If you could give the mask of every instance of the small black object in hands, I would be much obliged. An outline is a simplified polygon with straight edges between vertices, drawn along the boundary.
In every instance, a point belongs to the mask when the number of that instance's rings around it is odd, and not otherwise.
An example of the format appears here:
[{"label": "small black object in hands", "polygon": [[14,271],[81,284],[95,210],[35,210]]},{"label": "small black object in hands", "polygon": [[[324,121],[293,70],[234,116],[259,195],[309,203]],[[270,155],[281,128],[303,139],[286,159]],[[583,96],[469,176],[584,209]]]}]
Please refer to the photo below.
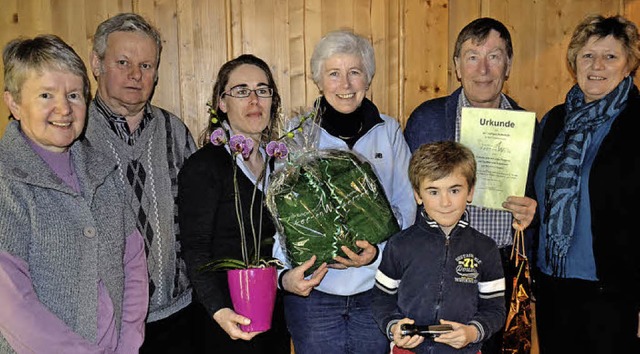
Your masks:
[{"label": "small black object in hands", "polygon": [[440,334],[447,333],[453,331],[452,326],[447,324],[443,325],[423,325],[405,324],[401,324],[401,332],[402,336],[412,335],[416,335],[435,337],[439,336]]}]

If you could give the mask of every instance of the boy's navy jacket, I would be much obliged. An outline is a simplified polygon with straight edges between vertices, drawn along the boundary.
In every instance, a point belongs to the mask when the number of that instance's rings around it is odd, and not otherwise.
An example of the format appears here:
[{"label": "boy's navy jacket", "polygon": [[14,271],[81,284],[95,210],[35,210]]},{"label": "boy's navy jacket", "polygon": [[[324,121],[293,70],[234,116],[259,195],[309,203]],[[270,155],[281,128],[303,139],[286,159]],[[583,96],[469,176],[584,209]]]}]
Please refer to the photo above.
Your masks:
[{"label": "boy's navy jacket", "polygon": [[[377,275],[374,291],[373,309],[376,322],[385,333],[389,333],[390,326],[399,320],[406,317],[414,319],[416,324],[423,325],[439,324],[441,319],[476,325],[480,331],[478,341],[485,340],[504,325],[506,316],[504,295],[505,285],[500,255],[497,246],[492,239],[469,226],[465,220],[460,220],[447,238],[435,221],[427,218],[423,215],[414,225],[396,234],[390,238],[384,251]],[[425,342],[413,349],[417,353],[429,352],[430,347],[438,353],[458,353],[465,352],[476,353],[481,348],[481,343],[471,343],[461,350],[442,344],[426,338]]]}]

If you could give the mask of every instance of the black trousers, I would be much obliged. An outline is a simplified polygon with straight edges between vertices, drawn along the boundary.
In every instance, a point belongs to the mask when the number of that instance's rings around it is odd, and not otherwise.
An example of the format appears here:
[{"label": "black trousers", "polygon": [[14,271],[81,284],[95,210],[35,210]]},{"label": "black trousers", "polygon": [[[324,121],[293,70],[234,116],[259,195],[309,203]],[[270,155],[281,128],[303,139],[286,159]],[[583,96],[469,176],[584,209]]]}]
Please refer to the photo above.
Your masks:
[{"label": "black trousers", "polygon": [[164,319],[145,324],[145,339],[139,353],[144,354],[162,354],[185,353],[199,353],[202,340],[202,322],[199,315],[200,305],[192,301],[191,304],[174,314]]},{"label": "black trousers", "polygon": [[272,321],[271,329],[263,333],[259,334],[250,341],[239,340],[232,340],[229,336],[209,315],[203,306],[198,304],[201,309],[198,315],[202,324],[200,334],[200,347],[197,353],[210,354],[291,354],[291,344],[290,335],[286,326],[284,316],[283,293],[278,289]]},{"label": "black trousers", "polygon": [[606,289],[598,282],[577,279],[552,277],[538,273],[534,274],[536,279],[536,317],[540,350],[540,354],[571,353],[615,354],[626,353],[640,353],[640,341],[637,337],[638,321],[638,309],[634,308],[632,298],[639,296],[629,288],[619,291]]},{"label": "black trousers", "polygon": [[276,306],[272,323],[272,329],[255,337],[250,341],[232,340],[208,314],[204,307],[196,301],[192,302],[189,306],[169,317],[152,323],[147,323],[145,341],[140,351],[141,354],[249,354],[287,354],[291,353],[290,344],[290,336],[285,325],[282,301],[282,295],[278,294]]}]

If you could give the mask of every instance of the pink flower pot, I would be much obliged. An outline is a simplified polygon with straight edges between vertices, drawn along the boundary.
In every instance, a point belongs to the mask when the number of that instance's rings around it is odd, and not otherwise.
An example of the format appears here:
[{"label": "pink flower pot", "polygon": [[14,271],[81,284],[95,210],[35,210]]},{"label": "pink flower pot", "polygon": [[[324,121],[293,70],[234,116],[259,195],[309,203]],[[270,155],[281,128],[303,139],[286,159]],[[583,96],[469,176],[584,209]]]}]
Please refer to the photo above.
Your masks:
[{"label": "pink flower pot", "polygon": [[266,268],[257,268],[230,270],[227,271],[227,275],[230,293],[235,312],[249,318],[252,322],[248,325],[241,325],[240,327],[243,331],[248,332],[266,331],[270,329],[277,288],[277,274],[275,266]]}]

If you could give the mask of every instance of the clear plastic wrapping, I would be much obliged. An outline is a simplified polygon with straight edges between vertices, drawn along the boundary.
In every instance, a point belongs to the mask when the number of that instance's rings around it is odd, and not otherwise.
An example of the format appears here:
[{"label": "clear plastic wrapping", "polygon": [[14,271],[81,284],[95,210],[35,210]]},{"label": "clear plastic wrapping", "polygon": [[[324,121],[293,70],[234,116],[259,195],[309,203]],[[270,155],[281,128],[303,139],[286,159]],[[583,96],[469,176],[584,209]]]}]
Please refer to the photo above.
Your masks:
[{"label": "clear plastic wrapping", "polygon": [[267,191],[267,206],[274,217],[277,229],[283,239],[286,253],[292,266],[300,265],[316,254],[317,258],[309,273],[324,262],[335,263],[333,258],[339,255],[345,257],[340,247],[345,245],[355,252],[361,251],[355,244],[355,240],[367,240],[373,245],[385,240],[400,230],[383,189],[369,163],[362,160],[352,152],[333,149],[317,149],[318,126],[312,118],[301,124],[299,118],[290,123],[298,126],[297,133],[287,141],[289,148],[289,160],[282,165],[272,174],[270,185]]}]

